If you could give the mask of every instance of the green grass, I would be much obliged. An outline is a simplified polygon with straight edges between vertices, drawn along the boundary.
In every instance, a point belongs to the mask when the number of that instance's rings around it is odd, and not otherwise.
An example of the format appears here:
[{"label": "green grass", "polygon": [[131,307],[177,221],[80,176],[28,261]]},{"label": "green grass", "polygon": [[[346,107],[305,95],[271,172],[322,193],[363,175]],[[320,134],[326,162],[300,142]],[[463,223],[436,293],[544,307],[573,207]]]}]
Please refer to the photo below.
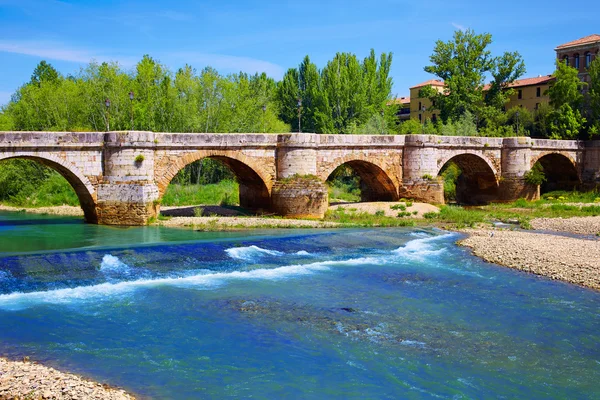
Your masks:
[{"label": "green grass", "polygon": [[2,201],[3,204],[19,207],[45,207],[65,205],[78,206],[79,202],[78,198],[75,192],[68,182],[63,177],[57,173],[53,173],[37,187],[29,184],[23,185],[17,193]]},{"label": "green grass", "polygon": [[572,191],[574,192],[564,191],[555,191],[543,194],[541,201],[555,203],[563,202],[574,203],[596,203],[600,204],[600,192],[596,191],[584,192]]},{"label": "green grass", "polygon": [[332,210],[327,211],[323,220],[341,223],[350,226],[373,227],[396,227],[415,226],[416,224],[413,219],[398,217],[399,218],[385,216],[380,213],[370,214],[366,212],[359,212],[354,208],[348,208],[340,206]]},{"label": "green grass", "polygon": [[340,200],[348,202],[357,202],[361,200],[360,189],[354,187],[350,184],[345,184],[341,182],[332,182],[328,188],[330,202],[332,200],[338,201]]},{"label": "green grass", "polygon": [[600,204],[592,204],[579,207],[572,205],[556,203],[549,203],[544,200],[530,202],[523,199],[520,199],[514,202],[498,204],[492,204],[485,206],[468,208],[464,208],[459,206],[447,205],[441,207],[439,214],[431,213],[424,215],[425,219],[429,221],[434,221],[439,223],[450,224],[458,228],[467,227],[472,227],[480,223],[490,223],[494,221],[511,222],[516,221],[524,228],[530,228],[529,221],[534,218],[566,218],[582,216],[600,216]]},{"label": "green grass", "polygon": [[235,205],[239,204],[239,187],[236,181],[229,180],[225,180],[215,184],[197,185],[183,185],[173,184],[169,185],[162,199],[161,204],[165,206],[181,206],[202,204],[207,205]]}]

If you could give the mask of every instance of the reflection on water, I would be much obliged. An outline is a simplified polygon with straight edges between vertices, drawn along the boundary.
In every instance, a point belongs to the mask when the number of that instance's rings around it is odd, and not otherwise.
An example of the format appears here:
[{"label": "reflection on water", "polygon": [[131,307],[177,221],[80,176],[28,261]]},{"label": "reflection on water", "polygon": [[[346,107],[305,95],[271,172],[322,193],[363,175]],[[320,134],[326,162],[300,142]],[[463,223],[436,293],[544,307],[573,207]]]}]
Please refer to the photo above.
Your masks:
[{"label": "reflection on water", "polygon": [[[600,398],[600,322],[598,293],[488,264],[453,244],[460,236],[436,230],[394,229],[210,233],[152,228],[116,229],[91,225],[93,240],[51,241],[51,249],[26,244],[24,232],[8,251],[4,245],[12,235],[0,230],[4,254],[0,254],[0,353],[15,356],[24,355],[156,398],[413,398]],[[74,228],[87,229],[88,224],[46,224],[12,226],[13,231],[32,225],[34,237],[70,235]]]}]

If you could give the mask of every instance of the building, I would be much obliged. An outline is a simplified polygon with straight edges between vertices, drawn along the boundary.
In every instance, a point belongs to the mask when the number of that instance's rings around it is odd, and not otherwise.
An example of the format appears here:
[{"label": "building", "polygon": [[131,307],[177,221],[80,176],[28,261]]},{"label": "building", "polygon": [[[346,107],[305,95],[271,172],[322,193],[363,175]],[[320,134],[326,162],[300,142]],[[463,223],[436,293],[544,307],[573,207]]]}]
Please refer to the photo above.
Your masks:
[{"label": "building", "polygon": [[388,102],[388,106],[393,105],[397,105],[399,106],[398,110],[397,115],[400,121],[404,121],[410,119],[410,97],[403,96],[394,99]]},{"label": "building", "polygon": [[547,92],[555,78],[551,75],[545,75],[532,78],[525,78],[517,80],[507,87],[514,89],[514,93],[510,97],[508,102],[505,107],[506,110],[515,107],[522,107],[532,111],[537,110],[542,103],[549,103],[549,97]]},{"label": "building", "polygon": [[[580,79],[584,82],[590,82],[588,70],[589,66],[594,59],[600,56],[600,34],[594,34],[560,45],[555,48],[557,59],[578,70]],[[518,79],[507,87],[515,90],[505,107],[506,110],[516,107],[523,107],[533,112],[538,109],[540,105],[549,102],[548,90],[555,78],[550,74],[536,77]],[[429,99],[420,96],[420,90],[429,85],[440,92],[444,91],[444,81],[436,79],[432,79],[410,88],[410,118],[423,122],[427,120],[436,121],[439,113]],[[489,89],[490,85],[484,85],[484,92]],[[405,115],[403,120],[408,119]]]},{"label": "building", "polygon": [[600,55],[600,34],[593,34],[561,45],[560,45],[555,48],[557,59],[578,70],[580,79],[584,82],[589,82],[590,78],[587,70],[592,61]]},{"label": "building", "polygon": [[410,88],[410,118],[424,122],[428,119],[435,122],[437,119],[437,110],[435,110],[435,105],[427,98],[420,96],[420,92],[424,87],[429,86],[442,93],[444,89],[444,81],[437,79],[433,79],[421,83]]}]

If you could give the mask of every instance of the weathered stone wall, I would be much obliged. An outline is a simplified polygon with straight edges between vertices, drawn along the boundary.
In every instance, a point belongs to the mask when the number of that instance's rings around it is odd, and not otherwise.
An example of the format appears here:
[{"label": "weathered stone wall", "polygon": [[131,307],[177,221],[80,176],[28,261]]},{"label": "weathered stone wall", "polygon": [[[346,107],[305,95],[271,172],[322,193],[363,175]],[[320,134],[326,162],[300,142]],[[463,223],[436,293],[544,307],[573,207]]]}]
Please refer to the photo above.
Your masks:
[{"label": "weathered stone wall", "polygon": [[464,172],[459,187],[468,194],[474,193],[486,200],[513,200],[520,197],[537,198],[539,189],[526,184],[524,176],[537,161],[543,162],[552,174],[561,173],[557,169],[567,167],[574,171],[567,179],[583,182],[583,187],[593,187],[600,184],[600,142],[557,141],[516,138],[446,137],[428,135],[327,135],[305,134],[218,134],[158,133],[135,131],[102,133],[42,132],[0,132],[0,160],[17,157],[36,160],[55,169],[65,177],[74,188],[81,202],[87,221],[109,224],[143,224],[157,213],[160,200],[172,178],[189,163],[207,157],[221,160],[235,172],[240,184],[240,200],[243,206],[254,209],[271,210],[285,215],[318,216],[323,214],[327,204],[326,180],[337,167],[344,164],[351,166],[362,178],[364,200],[394,200],[403,196],[435,203],[444,203],[443,184],[437,175],[450,159],[457,163]]},{"label": "weathered stone wall", "polygon": [[328,207],[328,193],[327,186],[321,181],[311,176],[293,176],[276,182],[273,187],[272,194],[272,207],[274,212],[285,217],[296,218],[323,218]]}]

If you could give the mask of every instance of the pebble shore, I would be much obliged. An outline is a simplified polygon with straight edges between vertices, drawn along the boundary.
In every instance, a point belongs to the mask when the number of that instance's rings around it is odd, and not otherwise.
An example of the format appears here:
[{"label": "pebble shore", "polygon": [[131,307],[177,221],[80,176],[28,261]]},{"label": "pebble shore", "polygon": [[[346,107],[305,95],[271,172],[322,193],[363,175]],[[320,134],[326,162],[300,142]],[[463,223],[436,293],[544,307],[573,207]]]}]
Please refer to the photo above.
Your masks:
[{"label": "pebble shore", "polygon": [[480,229],[470,229],[463,231],[470,235],[458,244],[471,248],[474,254],[490,262],[532,273],[590,288],[600,291],[600,241],[556,236],[545,234],[519,231]]},{"label": "pebble shore", "polygon": [[594,217],[584,217],[560,218],[539,218],[531,220],[531,225],[534,229],[541,230],[546,230],[566,232],[585,235],[600,235],[600,216],[596,216]]},{"label": "pebble shore", "polygon": [[135,398],[122,390],[113,388],[81,378],[75,375],[58,371],[54,369],[36,363],[25,361],[10,361],[0,357],[0,399],[5,400],[42,400],[49,399],[80,400],[95,399],[118,400],[130,400]]}]

